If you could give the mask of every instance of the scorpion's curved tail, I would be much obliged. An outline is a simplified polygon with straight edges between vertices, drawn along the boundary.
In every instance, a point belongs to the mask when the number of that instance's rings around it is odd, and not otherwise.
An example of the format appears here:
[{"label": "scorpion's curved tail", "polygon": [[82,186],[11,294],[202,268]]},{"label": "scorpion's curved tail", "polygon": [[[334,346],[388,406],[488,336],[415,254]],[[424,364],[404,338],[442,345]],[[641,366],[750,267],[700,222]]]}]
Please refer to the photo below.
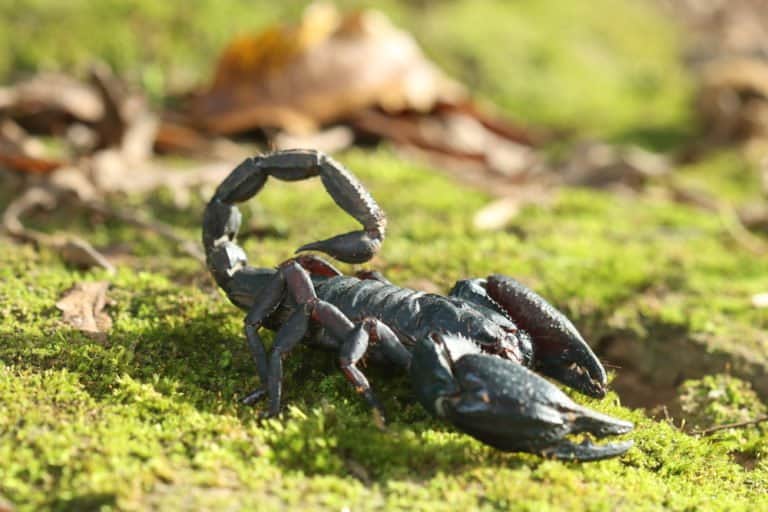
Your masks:
[{"label": "scorpion's curved tail", "polygon": [[385,214],[352,173],[323,153],[313,150],[297,150],[280,151],[247,159],[237,166],[219,186],[206,208],[204,216],[202,238],[209,269],[218,284],[225,290],[232,301],[239,305],[251,303],[254,291],[258,289],[274,271],[270,269],[257,269],[248,266],[246,254],[236,241],[236,236],[241,224],[241,213],[235,205],[251,198],[259,192],[270,176],[286,181],[296,181],[319,176],[329,194],[339,206],[362,224],[363,229],[304,245],[296,251],[313,250],[322,251],[344,262],[359,263],[369,260],[378,250],[385,236],[386,221]]}]

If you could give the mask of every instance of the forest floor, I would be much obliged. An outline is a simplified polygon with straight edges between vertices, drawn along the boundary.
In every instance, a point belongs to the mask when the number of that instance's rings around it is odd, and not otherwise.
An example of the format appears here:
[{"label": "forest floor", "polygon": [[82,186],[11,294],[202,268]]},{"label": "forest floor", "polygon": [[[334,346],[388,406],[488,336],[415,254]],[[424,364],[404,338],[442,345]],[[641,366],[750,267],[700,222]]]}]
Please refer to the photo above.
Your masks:
[{"label": "forest floor", "polygon": [[[765,416],[768,393],[768,310],[753,299],[768,291],[767,259],[745,245],[727,215],[669,199],[668,185],[695,188],[733,206],[760,198],[758,166],[737,148],[714,149],[696,163],[676,165],[671,175],[629,195],[587,188],[560,188],[546,204],[527,206],[500,231],[477,230],[471,219],[492,199],[484,192],[470,189],[430,167],[404,158],[387,147],[350,150],[336,156],[362,180],[389,217],[388,238],[369,265],[400,285],[446,293],[456,280],[496,273],[511,275],[538,291],[570,317],[610,370],[613,391],[603,401],[570,395],[590,408],[635,422],[634,447],[621,458],[585,464],[550,461],[534,455],[500,453],[430,417],[412,398],[406,380],[376,367],[367,370],[391,417],[385,434],[376,428],[364,404],[353,396],[332,355],[299,346],[285,362],[285,413],[264,423],[237,399],[259,384],[242,333],[242,313],[228,302],[201,264],[161,236],[71,207],[31,215],[29,225],[49,233],[64,230],[81,234],[111,259],[118,271],[78,270],[66,265],[55,252],[0,238],[0,510],[381,510],[768,510],[768,432],[764,424],[697,435],[711,426]],[[567,8],[555,2],[452,2],[421,9],[393,1],[382,7],[402,26],[412,30],[431,57],[509,115],[529,123],[592,138],[672,153],[696,136],[690,108],[693,87],[679,59],[682,43],[670,22],[651,9],[606,0]],[[134,75],[150,90],[168,85],[157,73],[178,51],[194,70],[233,34],[223,29],[232,20],[234,32],[299,11],[297,4],[251,14],[247,2],[229,1],[190,9],[178,23],[199,31],[201,57],[182,45],[180,33],[159,34],[152,44],[134,41],[98,9],[109,9],[163,26],[175,15],[151,2],[134,2],[130,12],[117,0],[57,14],[77,33],[104,23],[88,42],[55,45],[55,34],[64,29],[37,2],[22,2],[7,18],[0,8],[1,37],[10,38],[0,68],[6,76],[54,63],[75,69],[93,52],[128,74],[144,59],[153,62]],[[318,181],[270,184],[244,211],[248,219],[277,228],[243,239],[251,265],[272,267],[306,242],[349,230],[352,223],[335,207]],[[111,330],[101,336],[88,335],[62,321],[56,302],[76,283],[106,281]],[[165,189],[150,194],[123,198],[124,203],[173,226],[188,239],[198,239],[205,198],[195,195],[180,208]],[[54,33],[25,48],[25,18]],[[0,190],[0,210],[12,200],[15,188]],[[610,19],[633,18],[631,29],[614,26]]]}]

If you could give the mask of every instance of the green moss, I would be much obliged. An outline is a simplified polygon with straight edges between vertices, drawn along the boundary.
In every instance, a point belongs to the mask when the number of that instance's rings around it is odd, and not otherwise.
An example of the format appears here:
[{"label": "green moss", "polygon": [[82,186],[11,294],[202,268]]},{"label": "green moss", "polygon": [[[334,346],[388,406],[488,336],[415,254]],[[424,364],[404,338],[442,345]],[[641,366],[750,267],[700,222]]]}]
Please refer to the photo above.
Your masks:
[{"label": "green moss", "polygon": [[[768,486],[764,431],[754,428],[746,439],[723,434],[698,439],[619,406],[615,394],[600,402],[574,397],[603,412],[636,421],[635,448],[621,459],[582,465],[545,461],[535,456],[499,453],[433,420],[410,398],[407,381],[378,368],[367,369],[392,418],[387,433],[376,430],[363,404],[352,394],[330,355],[300,348],[286,361],[286,412],[281,419],[258,423],[255,411],[236,400],[258,384],[240,329],[242,316],[213,286],[204,269],[174,253],[167,241],[154,240],[154,254],[145,254],[143,235],[132,227],[90,226],[93,219],[62,216],[74,231],[103,233],[102,245],[134,240],[137,254],[110,279],[114,328],[102,343],[64,326],[53,304],[63,291],[77,281],[106,278],[100,271],[80,272],[66,268],[54,254],[6,243],[0,257],[0,459],[13,462],[0,466],[0,493],[22,510],[143,509],[150,508],[326,508],[436,510],[447,509],[610,509],[619,506],[635,509],[715,509],[726,503],[736,509],[752,510]],[[388,152],[352,151],[343,156],[389,213],[391,229],[386,245],[373,264],[398,283],[424,277],[446,290],[457,279],[501,271],[521,278],[565,309],[592,341],[631,331],[639,346],[657,344],[661,327],[675,326],[686,338],[704,343],[701,352],[743,347],[764,367],[767,359],[759,347],[768,319],[749,305],[748,295],[768,287],[759,263],[727,237],[717,217],[650,197],[630,199],[582,190],[564,191],[551,208],[528,207],[507,233],[474,232],[469,219],[487,198],[454,184],[424,168],[402,162]],[[271,265],[289,256],[299,244],[351,228],[353,222],[339,213],[318,182],[271,183],[251,209],[286,223],[283,238],[249,239],[244,243],[255,265]],[[147,201],[149,214],[165,217],[162,195]],[[195,201],[182,216],[197,219],[203,204]],[[666,357],[684,371],[687,358]],[[192,233],[193,219],[181,224]]]},{"label": "green moss", "polygon": [[681,387],[679,400],[686,422],[695,428],[706,428],[719,425],[743,422],[755,419],[766,414],[766,406],[759,399],[749,383],[728,375],[711,375],[702,379],[686,381]]}]

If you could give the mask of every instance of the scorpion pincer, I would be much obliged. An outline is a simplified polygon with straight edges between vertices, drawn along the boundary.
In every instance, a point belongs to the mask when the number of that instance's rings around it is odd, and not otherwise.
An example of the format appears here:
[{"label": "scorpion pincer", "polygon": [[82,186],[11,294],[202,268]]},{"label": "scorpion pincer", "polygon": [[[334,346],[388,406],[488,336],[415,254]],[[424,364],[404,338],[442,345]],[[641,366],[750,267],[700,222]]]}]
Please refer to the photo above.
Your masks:
[{"label": "scorpion pincer", "polygon": [[[268,398],[267,416],[277,415],[281,407],[283,359],[300,342],[336,351],[343,374],[371,408],[379,423],[383,422],[383,411],[358,363],[364,358],[398,367],[410,377],[416,398],[429,412],[483,442],[501,450],[531,452],[558,459],[595,460],[621,455],[633,445],[631,441],[596,445],[588,440],[575,444],[566,436],[583,433],[598,438],[626,433],[633,428],[632,423],[601,414],[577,404],[537,372],[592,397],[604,397],[608,380],[602,365],[572,323],[542,297],[511,278],[501,275],[459,281],[447,297],[395,286],[373,270],[346,277],[320,257],[306,254],[287,260],[274,269],[249,267],[245,253],[235,240],[242,219],[236,204],[250,199],[261,190],[269,176],[288,182],[318,176],[335,203],[362,224],[362,229],[304,245],[296,251],[320,251],[346,263],[363,263],[378,251],[385,236],[386,218],[383,211],[351,172],[320,151],[298,149],[281,151],[246,159],[219,185],[204,214],[203,239],[209,271],[234,304],[246,311],[245,336],[263,387],[245,397],[247,405]],[[262,326],[277,332],[268,353],[258,332]]]}]

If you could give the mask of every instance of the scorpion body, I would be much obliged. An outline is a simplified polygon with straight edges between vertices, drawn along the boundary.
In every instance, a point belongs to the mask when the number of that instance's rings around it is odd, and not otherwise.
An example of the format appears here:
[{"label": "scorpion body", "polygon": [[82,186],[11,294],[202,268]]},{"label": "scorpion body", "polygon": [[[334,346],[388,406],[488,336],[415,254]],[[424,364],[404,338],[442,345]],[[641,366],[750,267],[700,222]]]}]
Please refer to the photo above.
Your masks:
[{"label": "scorpion body", "polygon": [[[571,322],[540,296],[509,277],[498,275],[459,281],[447,297],[398,287],[373,270],[360,272],[355,276],[346,276],[318,256],[303,254],[288,260],[273,269],[251,267],[235,238],[242,219],[235,204],[257,195],[270,176],[289,182],[319,176],[334,201],[362,224],[362,229],[303,246],[296,252],[321,251],[341,261],[357,264],[368,260],[378,251],[385,236],[386,216],[353,174],[325,155],[314,150],[288,150],[247,159],[222,182],[205,210],[203,240],[211,273],[233,303],[246,311],[245,334],[263,387],[245,397],[247,405],[268,398],[267,417],[279,414],[282,396],[282,360],[300,342],[338,351],[341,369],[356,391],[366,400],[379,424],[385,416],[365,375],[356,365],[364,358],[398,367],[410,377],[417,400],[430,412],[485,443],[507,451],[527,451],[564,459],[593,460],[619,455],[631,447],[631,442],[597,445],[587,442],[574,445],[565,436],[585,432],[598,437],[626,433],[633,425],[580,406],[533,370],[595,397],[605,396],[606,376],[603,367]],[[268,353],[258,332],[261,326],[277,331],[271,349]]]}]

